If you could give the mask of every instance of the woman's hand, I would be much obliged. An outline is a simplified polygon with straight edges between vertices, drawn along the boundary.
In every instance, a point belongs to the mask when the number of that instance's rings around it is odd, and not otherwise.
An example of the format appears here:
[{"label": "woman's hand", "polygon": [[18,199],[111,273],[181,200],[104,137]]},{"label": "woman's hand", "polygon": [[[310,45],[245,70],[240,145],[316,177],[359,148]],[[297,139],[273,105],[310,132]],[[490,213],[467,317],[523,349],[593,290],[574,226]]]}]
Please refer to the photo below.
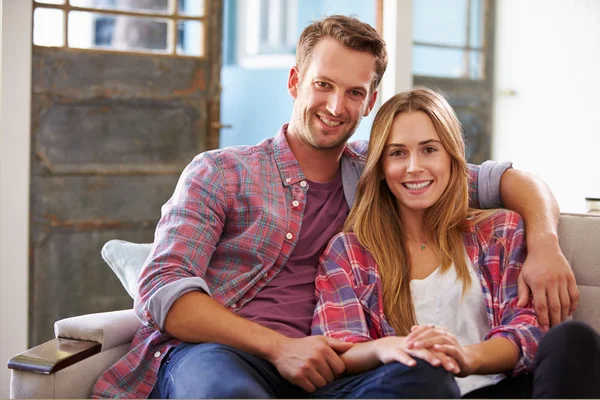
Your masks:
[{"label": "woman's hand", "polygon": [[434,367],[442,367],[448,371],[455,374],[459,372],[459,368],[456,362],[448,355],[443,352],[434,349],[420,348],[407,348],[406,343],[406,338],[393,336],[378,339],[374,341],[375,349],[375,353],[379,360],[384,364],[388,364],[394,362],[399,362],[410,367],[417,365],[413,357],[419,358],[427,362]]},{"label": "woman's hand", "polygon": [[443,328],[430,325],[424,326],[413,326],[410,333],[405,339],[405,347],[410,350],[421,350],[425,349],[446,355],[456,362],[457,368],[451,371],[456,375],[462,377],[470,375],[476,371],[477,367],[476,355],[467,348],[460,345],[454,334]]}]

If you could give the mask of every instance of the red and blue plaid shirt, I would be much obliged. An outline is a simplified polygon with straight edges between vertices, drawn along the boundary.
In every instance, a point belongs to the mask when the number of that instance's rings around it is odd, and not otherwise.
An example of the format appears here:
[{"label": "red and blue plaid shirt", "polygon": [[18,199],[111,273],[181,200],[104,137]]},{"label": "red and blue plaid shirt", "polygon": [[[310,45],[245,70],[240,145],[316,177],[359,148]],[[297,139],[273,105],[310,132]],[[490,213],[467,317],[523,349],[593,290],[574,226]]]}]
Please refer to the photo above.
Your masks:
[{"label": "red and blue plaid shirt", "polygon": [[[156,382],[158,370],[164,357],[170,349],[182,343],[163,332],[164,313],[159,317],[152,305],[161,292],[174,286],[185,287],[189,290],[205,290],[217,301],[233,311],[237,311],[250,300],[279,273],[296,245],[300,231],[306,200],[308,184],[286,138],[286,125],[275,138],[268,139],[255,146],[232,147],[203,153],[196,157],[184,170],[172,197],[162,208],[162,215],[156,230],[154,246],[140,276],[135,306],[137,314],[144,323],[133,339],[129,352],[101,376],[93,389],[93,398],[147,398]],[[347,144],[342,157],[342,177],[346,198],[351,206],[359,174],[364,166],[367,143],[363,141]],[[498,192],[499,177],[507,166],[491,166],[484,175],[490,187],[484,188],[483,197],[497,199],[491,192]],[[470,192],[473,206],[478,207],[478,193],[479,167],[470,164]]]},{"label": "red and blue plaid shirt", "polygon": [[[465,232],[463,238],[468,256],[479,275],[490,329],[484,340],[494,337],[503,337],[514,343],[520,351],[520,357],[513,371],[514,375],[532,370],[534,356],[542,336],[536,315],[531,303],[523,308],[517,307],[518,295],[517,279],[526,256],[524,225],[520,216],[513,212],[502,210]],[[324,335],[349,342],[363,342],[395,335],[395,331],[388,323],[383,310],[381,281],[377,266],[372,256],[359,243],[355,233],[340,233],[333,238],[321,257],[316,282],[317,303],[312,326],[312,335]]]}]

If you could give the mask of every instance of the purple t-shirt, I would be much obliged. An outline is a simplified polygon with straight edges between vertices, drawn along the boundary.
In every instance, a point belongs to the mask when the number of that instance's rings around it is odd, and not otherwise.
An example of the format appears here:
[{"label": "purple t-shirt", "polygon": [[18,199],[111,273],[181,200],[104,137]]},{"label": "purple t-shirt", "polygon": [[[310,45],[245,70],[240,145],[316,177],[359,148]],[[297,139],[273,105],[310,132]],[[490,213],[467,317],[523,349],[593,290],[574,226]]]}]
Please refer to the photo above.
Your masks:
[{"label": "purple t-shirt", "polygon": [[237,314],[289,337],[299,338],[310,335],[311,322],[316,302],[315,295],[315,281],[319,257],[330,239],[341,229],[348,214],[349,208],[344,195],[340,170],[331,182],[325,183],[308,182],[309,187],[306,199],[306,205],[299,239],[287,262],[275,278],[268,284],[250,301],[239,310]]}]

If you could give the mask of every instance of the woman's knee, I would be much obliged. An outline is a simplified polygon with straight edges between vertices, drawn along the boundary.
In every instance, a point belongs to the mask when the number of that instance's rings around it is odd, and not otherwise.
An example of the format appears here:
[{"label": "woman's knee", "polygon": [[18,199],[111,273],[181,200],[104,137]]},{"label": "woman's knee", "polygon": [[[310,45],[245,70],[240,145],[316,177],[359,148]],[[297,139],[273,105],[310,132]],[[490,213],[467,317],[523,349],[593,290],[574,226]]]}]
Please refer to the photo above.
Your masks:
[{"label": "woman's knee", "polygon": [[420,359],[416,359],[417,363],[414,367],[407,367],[400,363],[394,363],[386,365],[382,379],[382,383],[392,387],[405,398],[460,398],[460,392],[453,375],[449,372],[440,367],[435,367]]}]

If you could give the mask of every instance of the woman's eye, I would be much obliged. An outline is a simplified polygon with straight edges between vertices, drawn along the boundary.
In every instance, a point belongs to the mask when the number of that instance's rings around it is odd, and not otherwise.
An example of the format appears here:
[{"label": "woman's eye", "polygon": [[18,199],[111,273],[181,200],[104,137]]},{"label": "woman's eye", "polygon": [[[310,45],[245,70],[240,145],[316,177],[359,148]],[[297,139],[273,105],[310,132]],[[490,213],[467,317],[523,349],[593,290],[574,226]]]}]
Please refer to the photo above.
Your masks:
[{"label": "woman's eye", "polygon": [[400,150],[394,150],[390,152],[390,156],[397,157],[395,156],[400,156],[404,154],[404,152]]},{"label": "woman's eye", "polygon": [[425,153],[432,153],[437,151],[438,150],[434,147],[426,147],[424,150]]}]

